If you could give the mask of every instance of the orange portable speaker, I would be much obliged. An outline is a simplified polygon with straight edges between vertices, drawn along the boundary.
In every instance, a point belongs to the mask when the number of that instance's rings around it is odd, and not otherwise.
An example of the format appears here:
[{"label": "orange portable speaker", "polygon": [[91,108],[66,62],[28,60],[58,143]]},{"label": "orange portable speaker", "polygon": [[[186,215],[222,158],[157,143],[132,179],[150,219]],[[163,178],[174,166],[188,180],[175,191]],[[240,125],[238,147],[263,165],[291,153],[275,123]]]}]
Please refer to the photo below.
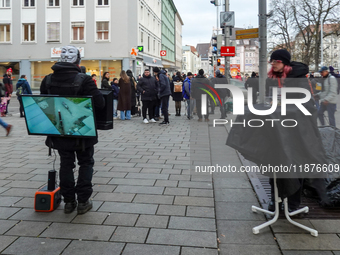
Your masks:
[{"label": "orange portable speaker", "polygon": [[38,190],[35,194],[34,207],[35,211],[40,212],[51,212],[55,210],[59,205],[61,202],[61,198],[60,187],[58,187],[55,183],[55,179],[56,171],[52,170],[48,172],[48,185],[45,186]]}]

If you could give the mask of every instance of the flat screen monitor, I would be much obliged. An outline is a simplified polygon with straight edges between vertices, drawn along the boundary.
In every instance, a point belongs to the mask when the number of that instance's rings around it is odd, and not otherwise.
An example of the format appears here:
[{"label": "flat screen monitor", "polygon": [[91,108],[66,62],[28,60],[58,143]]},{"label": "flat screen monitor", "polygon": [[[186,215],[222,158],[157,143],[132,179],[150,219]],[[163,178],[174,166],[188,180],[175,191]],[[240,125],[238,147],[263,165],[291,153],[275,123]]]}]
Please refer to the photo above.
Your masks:
[{"label": "flat screen monitor", "polygon": [[29,135],[43,135],[69,137],[80,137],[85,138],[96,137],[97,133],[94,110],[93,107],[93,101],[91,96],[66,96],[44,95],[22,95],[22,101],[25,115],[25,119],[28,132]]}]

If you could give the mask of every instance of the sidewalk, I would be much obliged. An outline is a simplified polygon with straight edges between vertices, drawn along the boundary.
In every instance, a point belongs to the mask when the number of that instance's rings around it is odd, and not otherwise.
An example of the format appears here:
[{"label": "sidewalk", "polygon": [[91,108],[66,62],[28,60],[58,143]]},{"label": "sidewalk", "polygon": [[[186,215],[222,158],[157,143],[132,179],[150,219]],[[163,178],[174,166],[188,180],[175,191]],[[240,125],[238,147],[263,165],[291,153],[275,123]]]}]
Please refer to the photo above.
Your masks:
[{"label": "sidewalk", "polygon": [[[225,127],[212,127],[212,121],[208,124],[204,122],[199,123],[195,120],[187,121],[186,116],[175,117],[173,113],[173,102],[170,104],[170,127],[160,127],[156,124],[143,124],[141,118],[134,118],[130,121],[115,121],[114,130],[99,131],[99,142],[95,147],[95,172],[93,177],[94,191],[93,196],[94,208],[84,215],[77,216],[76,212],[68,215],[63,213],[63,203],[53,213],[38,213],[34,211],[34,195],[38,188],[46,184],[48,170],[53,169],[54,154],[47,156],[48,149],[44,144],[45,137],[28,136],[24,121],[17,113],[4,119],[15,126],[10,137],[5,137],[5,130],[0,130],[1,157],[0,180],[0,254],[65,254],[180,255],[200,255],[271,254],[297,255],[308,254],[335,255],[340,254],[340,220],[298,220],[304,224],[315,227],[319,232],[319,237],[314,237],[280,219],[272,228],[266,228],[257,235],[252,234],[252,228],[267,220],[262,214],[256,214],[251,211],[251,205],[259,205],[257,198],[245,173],[195,173],[193,166],[216,165],[228,165],[240,167],[241,163],[235,151],[225,145],[227,133]],[[59,156],[54,163],[58,171]]]}]

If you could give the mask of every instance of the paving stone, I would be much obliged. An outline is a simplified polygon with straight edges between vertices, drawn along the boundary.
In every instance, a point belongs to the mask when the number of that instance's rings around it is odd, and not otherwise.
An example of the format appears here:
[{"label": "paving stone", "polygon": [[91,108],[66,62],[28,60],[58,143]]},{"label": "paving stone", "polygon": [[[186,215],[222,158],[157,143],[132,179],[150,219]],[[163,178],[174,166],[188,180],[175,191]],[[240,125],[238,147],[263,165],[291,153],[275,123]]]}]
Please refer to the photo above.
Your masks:
[{"label": "paving stone", "polygon": [[116,172],[110,172],[98,171],[93,175],[96,177],[105,177],[110,178],[108,177],[113,178],[124,178],[127,174],[128,173]]},{"label": "paving stone", "polygon": [[34,197],[37,190],[38,189],[34,189],[18,188],[11,188],[1,194],[2,196],[25,197]]},{"label": "paving stone", "polygon": [[139,186],[126,186],[120,185],[115,189],[114,193],[120,192],[127,193],[131,193],[150,194],[159,194],[159,195],[163,194],[163,192],[165,188],[163,187],[157,187]]},{"label": "paving stone", "polygon": [[9,187],[0,187],[0,194],[5,192],[6,191],[10,189]]},{"label": "paving stone", "polygon": [[160,205],[157,211],[157,214],[160,215],[170,215],[185,216],[186,207],[185,206],[169,205]]},{"label": "paving stone", "polygon": [[147,228],[127,227],[123,227],[119,226],[121,227],[117,227],[116,231],[115,231],[110,240],[111,241],[119,242],[134,243],[144,243],[148,233],[149,229]]},{"label": "paving stone", "polygon": [[212,231],[216,231],[215,219],[208,219],[189,217],[185,217],[171,216],[168,228],[171,229],[178,229],[191,230]]},{"label": "paving stone", "polygon": [[340,220],[334,220],[328,219],[326,220],[310,220],[311,223],[319,233],[340,233]]},{"label": "paving stone", "polygon": [[[10,229],[16,224],[18,223],[18,221],[4,220],[0,220],[0,235],[2,235]],[[1,248],[0,250],[1,252]]]},{"label": "paving stone", "polygon": [[93,184],[108,184],[111,180],[112,178],[101,177],[97,177],[93,176],[92,181]]},{"label": "paving stone", "polygon": [[107,202],[104,202],[104,203],[100,208],[98,211],[110,212],[123,213],[129,213],[148,214],[155,214],[157,209],[157,205],[148,204],[130,203]]},{"label": "paving stone", "polygon": [[198,197],[213,197],[213,190],[197,189],[190,189],[189,194],[189,196]]},{"label": "paving stone", "polygon": [[265,222],[261,221],[241,221],[221,220],[217,220],[218,237],[222,245],[223,244],[240,244],[242,245],[247,244],[252,245],[250,244],[257,245],[275,245],[276,243],[272,234],[269,227],[262,229],[258,235],[253,235],[252,228],[261,224]]},{"label": "paving stone", "polygon": [[19,211],[21,210],[18,208],[14,208],[0,207],[0,219],[7,219]]},{"label": "paving stone", "polygon": [[195,231],[181,230],[159,229],[151,229],[146,243],[158,244],[169,245],[179,245],[183,246],[189,244],[192,246],[201,247],[208,247],[217,248],[216,233],[214,232],[205,232]]},{"label": "paving stone", "polygon": [[[59,255],[67,246],[70,242],[69,240],[63,240],[44,238],[21,237],[20,237],[10,246],[4,251],[4,254],[16,254],[14,255],[25,254],[44,255],[46,254]],[[14,237],[10,237],[8,238],[12,238]]]},{"label": "paving stone", "polygon": [[265,217],[263,213],[253,213],[251,209],[252,205],[259,206],[259,204],[257,203],[245,203],[223,202],[216,202],[216,217],[217,219],[226,220],[264,220],[265,222]]},{"label": "paving stone", "polygon": [[114,191],[114,189],[118,186],[114,185],[103,185],[97,184],[93,186],[93,191],[95,192],[99,192],[110,193]]},{"label": "paving stone", "polygon": [[189,192],[189,189],[187,188],[174,188],[166,187],[164,194],[167,195],[180,195],[187,196]]},{"label": "paving stone", "polygon": [[40,222],[24,221],[20,221],[20,222],[7,232],[6,235],[19,236],[28,236],[35,237],[40,235],[50,224],[49,222]]},{"label": "paving stone", "polygon": [[230,202],[248,202],[257,203],[258,201],[255,194],[252,189],[215,189],[215,201]]},{"label": "paving stone", "polygon": [[145,173],[156,174],[160,174],[162,170],[163,169],[153,168],[144,168],[139,172],[141,173]]},{"label": "paving stone", "polygon": [[[275,224],[271,225],[271,227],[274,233],[306,233],[306,231],[288,222],[288,220],[284,219],[279,219]],[[295,219],[293,220],[308,227],[313,228],[315,228],[314,227],[309,220],[301,219]]]},{"label": "paving stone", "polygon": [[65,255],[79,255],[90,254],[111,255],[120,255],[124,247],[123,243],[102,242],[88,241],[79,241],[75,240],[71,242],[71,243],[65,250],[62,254]]},{"label": "paving stone", "polygon": [[340,252],[333,251],[333,253],[330,251],[314,251],[308,250],[310,251],[282,251],[282,254],[285,255],[339,255],[340,253]]},{"label": "paving stone", "polygon": [[109,184],[124,185],[128,185],[135,186],[133,185],[148,186],[153,186],[155,184],[156,180],[150,180],[144,179],[146,180],[140,179],[123,179],[113,178],[109,183]]},{"label": "paving stone", "polygon": [[104,201],[122,202],[131,202],[133,199],[135,195],[136,194],[123,194],[114,192],[112,193],[99,193],[96,195],[94,197],[95,200]]},{"label": "paving stone", "polygon": [[[52,212],[47,213],[45,212],[35,212],[34,210],[30,209],[24,208],[9,219],[14,220],[35,221],[56,222],[71,222],[76,215],[78,213],[75,211],[70,214],[66,214],[61,210],[56,210]],[[21,209],[16,209],[17,211]]]},{"label": "paving stone", "polygon": [[[169,178],[169,174],[153,174],[135,173],[129,173],[126,177],[126,178],[139,179],[152,179],[167,180]],[[150,167],[150,165],[146,166],[140,166],[143,167]],[[161,166],[160,168],[162,168]]]},{"label": "paving stone", "polygon": [[184,205],[201,206],[214,206],[214,199],[212,198],[194,197],[182,196],[176,196],[175,199],[174,204],[177,205]]},{"label": "paving stone", "polygon": [[284,250],[336,250],[340,250],[340,241],[339,237],[335,234],[319,234],[317,238],[314,237],[309,234],[276,234],[276,237],[281,249]]},{"label": "paving stone", "polygon": [[[6,236],[0,236],[0,252],[4,250],[7,247],[11,245],[11,243],[13,243],[17,238],[18,237]],[[1,253],[1,254],[5,254],[5,253]],[[10,254],[8,253],[6,253],[6,254]]]},{"label": "paving stone", "polygon": [[212,189],[212,184],[209,182],[202,182],[186,181],[179,181],[178,187],[194,188],[201,189]]},{"label": "paving stone", "polygon": [[177,187],[178,181],[164,180],[157,180],[155,184],[155,186],[170,187]]},{"label": "paving stone", "polygon": [[138,227],[157,228],[167,228],[169,217],[167,216],[146,215],[140,215],[136,225]]},{"label": "paving stone", "polygon": [[216,249],[197,248],[188,247],[182,247],[181,255],[218,255],[218,250]]},{"label": "paving stone", "polygon": [[137,194],[133,201],[134,202],[143,203],[160,204],[173,204],[174,198],[174,196],[156,195],[147,195]]},{"label": "paving stone", "polygon": [[187,209],[186,216],[196,217],[205,218],[215,218],[215,209],[210,207],[201,207],[187,206]]},{"label": "paving stone", "polygon": [[[9,173],[13,174],[18,173],[23,173],[21,174],[29,173],[35,169],[35,167],[30,168],[28,167],[22,168],[24,167],[18,168],[16,167],[12,168],[1,166],[3,167],[1,171],[0,169],[0,172],[5,173]],[[45,170],[46,172],[46,169]]]},{"label": "paving stone", "polygon": [[109,215],[108,217],[103,224],[106,225],[127,226],[134,226],[136,222],[139,215],[138,214],[114,213],[109,213]]},{"label": "paving stone", "polygon": [[38,189],[43,186],[46,185],[46,182],[28,181],[13,181],[6,185],[6,187],[19,188],[34,188]]},{"label": "paving stone", "polygon": [[92,225],[75,224],[59,223],[53,223],[47,230],[42,233],[41,237],[57,238],[66,239],[75,239],[103,241],[108,241],[116,228],[112,226]]},{"label": "paving stone", "polygon": [[179,180],[190,181],[190,176],[186,175],[170,174],[170,175],[169,179],[172,180]]},{"label": "paving stone", "polygon": [[[19,180],[26,181],[31,178],[35,176],[34,174],[14,174],[12,175],[7,177],[8,180]],[[1,178],[1,174],[0,176]],[[4,179],[3,177],[2,179]]]},{"label": "paving stone", "polygon": [[125,248],[122,255],[137,255],[135,254],[142,255],[179,255],[180,253],[180,247],[174,246],[157,245],[139,244],[132,244],[128,243]]},{"label": "paving stone", "polygon": [[252,187],[248,179],[242,178],[221,178],[216,176],[218,175],[214,174],[214,188],[217,189],[223,188],[226,189],[232,188],[241,189],[241,188],[252,189]]},{"label": "paving stone", "polygon": [[73,223],[93,224],[101,225],[109,215],[108,213],[94,212],[93,212],[90,211],[85,214],[81,215],[77,215],[72,222]]},{"label": "paving stone", "polygon": [[236,255],[234,254],[241,255],[269,255],[267,254],[274,255],[281,255],[281,253],[278,246],[276,245],[258,245],[238,244],[221,244],[220,246],[219,244],[220,250],[220,255]]},{"label": "paving stone", "polygon": [[17,202],[23,198],[19,197],[15,197],[5,196],[1,196],[0,199],[0,205],[4,207],[6,206],[10,206],[15,204]]}]

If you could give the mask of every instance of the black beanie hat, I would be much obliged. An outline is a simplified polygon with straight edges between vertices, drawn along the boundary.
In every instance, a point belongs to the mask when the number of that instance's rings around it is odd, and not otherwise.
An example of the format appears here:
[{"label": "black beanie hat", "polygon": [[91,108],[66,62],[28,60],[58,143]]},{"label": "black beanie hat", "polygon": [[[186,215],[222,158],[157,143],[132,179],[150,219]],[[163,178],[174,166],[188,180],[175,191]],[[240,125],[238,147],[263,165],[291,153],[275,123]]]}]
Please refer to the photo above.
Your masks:
[{"label": "black beanie hat", "polygon": [[273,60],[281,60],[283,64],[288,65],[290,65],[291,56],[289,52],[285,49],[280,49],[275,51],[271,54],[270,61],[271,62]]},{"label": "black beanie hat", "polygon": [[153,71],[159,73],[160,71],[161,70],[157,67],[155,67],[154,66]]},{"label": "black beanie hat", "polygon": [[202,69],[200,69],[199,72],[200,75],[203,75],[204,74],[204,70]]}]

